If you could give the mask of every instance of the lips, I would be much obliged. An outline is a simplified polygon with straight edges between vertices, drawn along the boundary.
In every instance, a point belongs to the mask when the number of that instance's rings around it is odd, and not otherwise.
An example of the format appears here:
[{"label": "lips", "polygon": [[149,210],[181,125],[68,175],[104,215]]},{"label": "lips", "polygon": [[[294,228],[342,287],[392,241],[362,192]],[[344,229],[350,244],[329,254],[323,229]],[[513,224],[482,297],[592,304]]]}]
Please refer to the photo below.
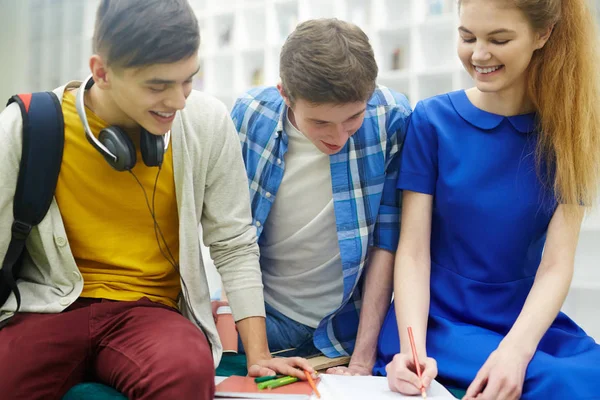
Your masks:
[{"label": "lips", "polygon": [[165,118],[169,118],[173,116],[174,112],[168,112],[152,111],[154,113],[160,116]]},{"label": "lips", "polygon": [[175,116],[175,112],[171,112],[171,113],[155,111],[150,111],[150,112],[156,120],[157,120],[161,123],[167,123],[172,122]]},{"label": "lips", "polygon": [[503,65],[499,65],[486,67],[474,65],[473,66],[477,73],[484,75],[490,74],[499,70],[503,68]]},{"label": "lips", "polygon": [[329,144],[329,143],[322,141],[322,142],[325,146],[331,150],[337,150],[341,149],[341,146]]}]

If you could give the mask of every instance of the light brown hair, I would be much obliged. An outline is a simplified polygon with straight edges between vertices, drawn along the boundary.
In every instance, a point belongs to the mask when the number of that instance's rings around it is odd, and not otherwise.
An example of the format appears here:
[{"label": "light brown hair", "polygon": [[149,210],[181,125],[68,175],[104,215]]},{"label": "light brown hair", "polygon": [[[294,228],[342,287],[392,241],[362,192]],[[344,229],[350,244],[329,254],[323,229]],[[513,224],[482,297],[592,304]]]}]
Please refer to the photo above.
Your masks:
[{"label": "light brown hair", "polygon": [[599,64],[597,40],[597,27],[587,0],[502,0],[508,4],[512,4],[523,12],[534,30],[541,32],[553,26],[552,34],[544,47],[534,53],[527,72],[528,92],[539,118],[539,136],[537,152],[538,166],[546,165],[548,169],[544,175],[553,177],[549,183],[553,188],[559,203],[576,205],[593,206],[597,197],[600,178],[600,88],[597,68]]},{"label": "light brown hair", "polygon": [[102,55],[109,66],[120,68],[138,67],[159,64],[171,63],[183,60],[197,54],[200,43],[200,37],[198,21],[187,0],[102,0],[97,10],[93,41],[93,52]]},{"label": "light brown hair", "polygon": [[339,104],[366,101],[374,92],[378,70],[374,57],[374,53],[367,36],[358,26],[333,18],[311,20],[301,23],[289,36],[283,46],[280,57],[280,77],[285,94],[293,104],[299,98],[314,104],[334,103]]}]

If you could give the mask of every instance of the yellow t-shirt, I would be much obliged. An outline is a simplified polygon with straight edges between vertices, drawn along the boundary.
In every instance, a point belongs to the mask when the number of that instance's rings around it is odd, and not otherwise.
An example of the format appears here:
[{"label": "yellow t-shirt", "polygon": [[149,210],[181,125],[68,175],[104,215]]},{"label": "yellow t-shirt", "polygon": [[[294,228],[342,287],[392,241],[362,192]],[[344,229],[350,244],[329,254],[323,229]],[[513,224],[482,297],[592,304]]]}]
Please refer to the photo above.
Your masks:
[{"label": "yellow t-shirt", "polygon": [[[153,221],[142,189],[129,172],[119,172],[113,169],[88,141],[76,110],[74,93],[65,92],[62,105],[65,127],[65,141],[63,157],[55,195],[64,223],[71,250],[84,280],[82,297],[101,298],[125,301],[134,301],[143,297],[177,308],[177,299],[181,289],[178,273],[161,253],[155,233]],[[175,261],[179,262],[179,226],[171,147],[169,145],[156,187],[155,204],[156,219]],[[142,162],[139,140],[135,139],[137,162],[132,170],[143,185],[151,206],[153,190],[158,168],[148,167]],[[97,135],[107,124],[86,108],[88,121],[93,134]],[[163,251],[168,254],[161,241]]]}]

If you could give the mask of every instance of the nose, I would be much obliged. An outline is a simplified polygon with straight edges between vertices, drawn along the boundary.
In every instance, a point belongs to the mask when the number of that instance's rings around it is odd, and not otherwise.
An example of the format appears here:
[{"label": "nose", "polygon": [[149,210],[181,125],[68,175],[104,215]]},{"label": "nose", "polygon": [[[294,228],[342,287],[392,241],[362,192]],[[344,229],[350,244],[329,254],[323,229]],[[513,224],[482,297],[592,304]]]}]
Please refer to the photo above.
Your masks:
[{"label": "nose", "polygon": [[473,61],[486,61],[490,59],[491,55],[487,48],[487,45],[481,41],[477,41],[474,48],[472,57]]},{"label": "nose", "polygon": [[171,109],[178,110],[182,110],[185,106],[185,104],[188,94],[183,86],[176,85],[172,89],[169,94],[168,98],[164,102],[167,107]]},{"label": "nose", "polygon": [[350,134],[346,128],[343,124],[339,124],[337,125],[336,126],[336,144],[342,146],[344,145],[350,136]]}]

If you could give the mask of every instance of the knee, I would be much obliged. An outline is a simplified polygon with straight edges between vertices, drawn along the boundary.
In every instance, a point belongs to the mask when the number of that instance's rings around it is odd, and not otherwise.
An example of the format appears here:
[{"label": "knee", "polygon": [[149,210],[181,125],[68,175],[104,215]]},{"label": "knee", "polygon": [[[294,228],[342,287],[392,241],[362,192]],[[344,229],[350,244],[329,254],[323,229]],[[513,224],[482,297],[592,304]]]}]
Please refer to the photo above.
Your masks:
[{"label": "knee", "polygon": [[185,380],[194,380],[198,382],[209,382],[214,384],[215,370],[212,354],[209,347],[208,346],[200,351],[191,351],[187,350],[171,356],[170,362],[172,366],[172,370],[176,370],[180,379]]},{"label": "knee", "polygon": [[203,336],[200,341],[195,338],[188,338],[184,340],[179,340],[164,346],[161,351],[162,355],[158,358],[164,363],[163,365],[171,371],[175,371],[183,378],[193,378],[196,380],[214,380],[214,362],[210,346]]},{"label": "knee", "polygon": [[589,372],[586,367],[575,365],[563,365],[564,363],[548,363],[542,366],[538,364],[536,369],[529,368],[525,383],[523,390],[523,399],[552,398],[593,398],[600,389],[600,384],[596,377],[588,376]]},{"label": "knee", "polygon": [[[201,343],[194,343],[186,340],[164,346],[156,357],[157,362],[153,365],[152,372],[148,375],[153,375],[162,381],[162,387],[152,389],[156,393],[161,393],[166,398],[213,399],[215,390],[215,369],[211,350],[207,342]],[[153,385],[157,384],[155,379],[150,379]]]}]

